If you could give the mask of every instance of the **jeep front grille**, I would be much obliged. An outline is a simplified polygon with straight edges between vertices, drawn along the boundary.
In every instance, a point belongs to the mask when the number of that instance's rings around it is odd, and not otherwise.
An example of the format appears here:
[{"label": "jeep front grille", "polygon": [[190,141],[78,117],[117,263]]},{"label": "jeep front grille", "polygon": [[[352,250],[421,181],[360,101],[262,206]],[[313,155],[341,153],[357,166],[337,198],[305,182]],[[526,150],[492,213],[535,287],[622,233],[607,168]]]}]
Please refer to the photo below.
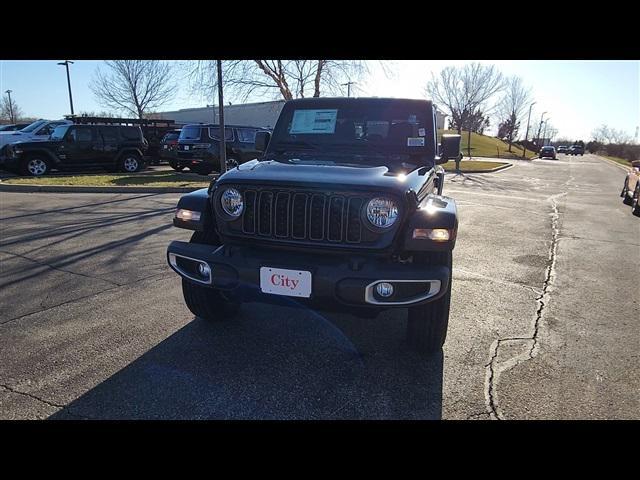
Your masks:
[{"label": "jeep front grille", "polygon": [[357,244],[361,242],[363,235],[361,213],[365,198],[357,196],[334,194],[297,192],[263,189],[246,189],[243,194],[245,204],[241,221],[242,235],[247,236],[269,238],[280,240],[306,241]]}]

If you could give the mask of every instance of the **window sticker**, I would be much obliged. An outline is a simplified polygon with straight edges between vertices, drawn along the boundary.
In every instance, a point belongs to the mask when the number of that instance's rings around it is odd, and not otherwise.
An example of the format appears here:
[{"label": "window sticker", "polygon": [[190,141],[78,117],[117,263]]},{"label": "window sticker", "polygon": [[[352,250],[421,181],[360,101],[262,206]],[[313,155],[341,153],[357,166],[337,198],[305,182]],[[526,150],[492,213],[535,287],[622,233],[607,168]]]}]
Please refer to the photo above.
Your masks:
[{"label": "window sticker", "polygon": [[419,128],[418,133],[419,136],[424,137],[426,134],[425,128]]},{"label": "window sticker", "polygon": [[423,147],[425,144],[425,139],[422,137],[411,137],[407,138],[407,146],[410,147]]},{"label": "window sticker", "polygon": [[313,110],[295,110],[294,113],[289,134],[331,134],[335,133],[336,120],[338,109],[315,109]]}]

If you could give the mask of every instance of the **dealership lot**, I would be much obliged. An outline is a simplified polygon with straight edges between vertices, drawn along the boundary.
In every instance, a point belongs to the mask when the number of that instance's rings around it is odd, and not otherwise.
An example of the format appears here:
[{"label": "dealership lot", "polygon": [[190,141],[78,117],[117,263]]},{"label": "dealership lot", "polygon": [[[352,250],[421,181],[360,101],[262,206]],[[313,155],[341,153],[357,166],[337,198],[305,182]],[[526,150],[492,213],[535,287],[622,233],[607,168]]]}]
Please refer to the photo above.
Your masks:
[{"label": "dealership lot", "polygon": [[618,196],[624,177],[622,170],[594,156],[572,157],[560,155],[557,160],[516,161],[513,168],[494,174],[447,176],[444,193],[457,199],[461,223],[454,258],[454,278],[449,332],[443,354],[426,360],[403,345],[405,312],[387,312],[372,320],[337,314],[318,313],[288,306],[245,304],[237,320],[213,324],[192,317],[182,302],[179,279],[165,263],[165,248],[172,239],[188,240],[190,233],[170,226],[178,194],[29,194],[0,192],[0,418],[137,418],[168,419],[213,418],[340,419],[637,418],[639,414],[640,362],[637,351],[640,335],[640,222]]}]

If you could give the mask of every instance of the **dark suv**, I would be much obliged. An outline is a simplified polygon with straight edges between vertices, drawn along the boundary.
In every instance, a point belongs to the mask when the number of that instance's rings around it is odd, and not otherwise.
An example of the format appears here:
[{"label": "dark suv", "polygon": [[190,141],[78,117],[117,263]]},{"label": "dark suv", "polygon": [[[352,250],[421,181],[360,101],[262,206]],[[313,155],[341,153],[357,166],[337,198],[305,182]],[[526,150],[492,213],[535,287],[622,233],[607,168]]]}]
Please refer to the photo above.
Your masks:
[{"label": "dark suv", "polygon": [[[169,164],[176,170],[181,170],[187,167],[194,172],[205,175],[220,170],[219,151],[220,125],[208,124],[190,124],[183,127],[181,131],[176,150],[176,155]],[[269,130],[257,127],[237,125],[225,125],[225,133],[227,166],[228,170],[236,167],[241,164],[258,157],[260,153],[255,147],[256,132]]]},{"label": "dark suv", "polygon": [[264,152],[259,158],[226,172],[208,187],[183,196],[178,203],[173,225],[195,231],[190,242],[172,241],[167,250],[168,264],[181,276],[185,304],[197,316],[210,321],[233,316],[243,302],[258,301],[349,312],[371,317],[386,309],[408,309],[407,336],[410,345],[426,353],[439,351],[445,341],[449,316],[452,275],[452,255],[459,225],[455,200],[442,195],[444,171],[440,165],[460,155],[460,135],[443,135],[440,152],[437,146],[436,111],[430,100],[367,98],[312,98],[292,100],[284,105],[272,134],[257,132],[256,149]]},{"label": "dark suv", "polygon": [[68,125],[57,126],[47,141],[38,141],[16,142],[5,146],[0,153],[0,165],[8,170],[18,172],[24,175],[39,176],[49,173],[53,169],[84,169],[88,167],[103,167],[111,171],[135,172],[141,169],[144,163],[143,159],[148,145],[142,134],[140,127],[134,126],[106,125]]}]

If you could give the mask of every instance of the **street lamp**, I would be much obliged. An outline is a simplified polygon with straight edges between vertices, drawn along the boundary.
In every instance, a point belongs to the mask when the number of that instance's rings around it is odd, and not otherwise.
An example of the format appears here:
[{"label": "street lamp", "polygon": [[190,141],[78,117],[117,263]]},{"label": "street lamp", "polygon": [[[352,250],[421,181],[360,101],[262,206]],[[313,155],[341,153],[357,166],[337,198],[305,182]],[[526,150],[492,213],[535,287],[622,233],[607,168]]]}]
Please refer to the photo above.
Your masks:
[{"label": "street lamp", "polygon": [[342,86],[347,86],[347,91],[348,95],[346,96],[350,97],[350,90],[351,85],[357,83],[349,80],[347,83],[342,84]]},{"label": "street lamp", "polygon": [[68,84],[69,99],[70,103],[71,115],[74,115],[73,103],[72,98],[71,86],[70,82],[69,65],[75,63],[72,61],[66,60],[63,62],[59,62],[58,65],[63,65],[66,67],[66,71]]},{"label": "street lamp", "polygon": [[525,137],[523,145],[523,159],[526,158],[526,144],[528,136],[530,121],[531,111],[532,113],[532,106],[537,102],[532,102],[530,105],[528,117],[527,126]]},{"label": "street lamp", "polygon": [[8,97],[8,101],[10,117],[10,121],[13,125],[15,123],[13,111],[12,107],[12,103],[10,93],[11,95],[12,90],[8,90],[4,93],[7,93]]},{"label": "street lamp", "polygon": [[549,119],[548,117],[545,121],[545,125],[542,138],[543,144],[544,147],[545,142],[547,127],[547,123]]}]

